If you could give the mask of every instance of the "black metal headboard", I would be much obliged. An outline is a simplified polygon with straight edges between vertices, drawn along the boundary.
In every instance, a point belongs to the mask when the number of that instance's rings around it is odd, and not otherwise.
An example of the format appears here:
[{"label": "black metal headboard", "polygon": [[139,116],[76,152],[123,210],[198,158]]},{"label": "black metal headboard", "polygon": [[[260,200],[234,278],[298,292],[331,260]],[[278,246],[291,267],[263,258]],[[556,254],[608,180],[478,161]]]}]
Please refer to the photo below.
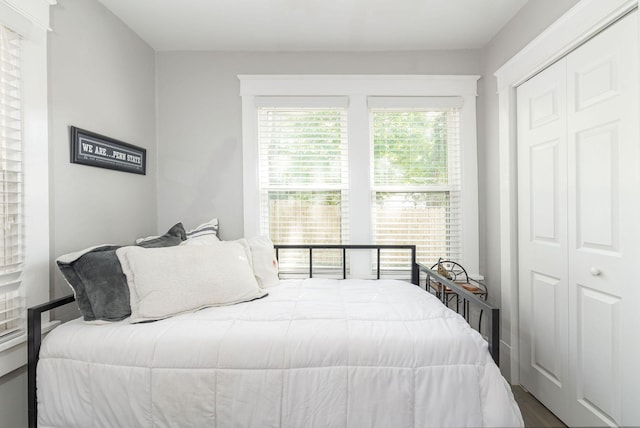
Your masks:
[{"label": "black metal headboard", "polygon": [[313,250],[341,250],[342,254],[341,262],[342,274],[343,279],[347,278],[347,260],[346,256],[348,250],[375,250],[377,259],[376,268],[376,279],[380,279],[381,275],[381,252],[384,250],[406,250],[410,251],[410,264],[408,267],[411,273],[411,282],[417,286],[419,283],[419,273],[418,266],[416,262],[416,245],[377,245],[373,244],[355,245],[343,244],[329,245],[314,245],[302,244],[286,245],[274,245],[276,256],[279,260],[280,250],[296,249],[303,250],[308,250],[308,277],[312,278],[314,273],[313,262]]}]

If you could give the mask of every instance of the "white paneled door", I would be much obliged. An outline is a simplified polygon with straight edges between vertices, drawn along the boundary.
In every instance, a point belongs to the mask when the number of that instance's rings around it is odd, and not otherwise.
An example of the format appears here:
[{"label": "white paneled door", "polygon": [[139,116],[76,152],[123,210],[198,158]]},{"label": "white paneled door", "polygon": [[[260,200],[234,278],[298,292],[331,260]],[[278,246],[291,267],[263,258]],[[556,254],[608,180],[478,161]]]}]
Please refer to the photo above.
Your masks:
[{"label": "white paneled door", "polygon": [[545,397],[544,403],[555,413],[559,415],[558,410],[568,406],[566,393],[568,374],[569,341],[568,336],[568,288],[567,187],[567,160],[566,63],[563,59],[518,88],[518,162],[519,186],[518,190],[520,279],[519,284],[520,312],[520,378],[523,385],[537,397]]},{"label": "white paneled door", "polygon": [[636,402],[640,395],[640,315],[640,155],[638,103],[638,12],[633,12],[519,87],[517,92],[518,124],[519,309],[520,317],[520,376],[521,384],[570,426],[640,425],[640,407]]}]

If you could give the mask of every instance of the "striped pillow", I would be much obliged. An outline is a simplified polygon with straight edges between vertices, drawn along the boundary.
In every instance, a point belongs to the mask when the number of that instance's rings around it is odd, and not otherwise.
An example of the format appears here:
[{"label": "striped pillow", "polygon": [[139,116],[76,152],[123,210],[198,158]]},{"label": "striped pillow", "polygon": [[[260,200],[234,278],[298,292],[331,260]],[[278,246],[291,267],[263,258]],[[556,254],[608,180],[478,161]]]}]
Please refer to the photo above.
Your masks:
[{"label": "striped pillow", "polygon": [[207,222],[202,224],[191,230],[186,232],[187,239],[193,239],[203,237],[211,238],[213,237],[218,238],[218,233],[219,227],[217,218],[213,218],[213,219]]}]

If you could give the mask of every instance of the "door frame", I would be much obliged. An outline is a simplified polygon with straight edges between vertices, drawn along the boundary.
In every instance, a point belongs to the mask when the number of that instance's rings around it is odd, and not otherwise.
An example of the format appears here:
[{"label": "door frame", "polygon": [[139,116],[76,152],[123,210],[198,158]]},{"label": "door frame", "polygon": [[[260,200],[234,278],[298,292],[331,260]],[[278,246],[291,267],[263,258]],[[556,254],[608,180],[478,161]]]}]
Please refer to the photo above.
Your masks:
[{"label": "door frame", "polygon": [[501,333],[501,361],[510,361],[510,379],[512,384],[519,384],[519,314],[518,253],[517,158],[516,145],[517,139],[516,88],[521,84],[567,54],[640,5],[640,0],[582,0],[539,35],[494,73],[497,80],[498,95],[499,137],[500,202],[501,312],[503,329]]}]

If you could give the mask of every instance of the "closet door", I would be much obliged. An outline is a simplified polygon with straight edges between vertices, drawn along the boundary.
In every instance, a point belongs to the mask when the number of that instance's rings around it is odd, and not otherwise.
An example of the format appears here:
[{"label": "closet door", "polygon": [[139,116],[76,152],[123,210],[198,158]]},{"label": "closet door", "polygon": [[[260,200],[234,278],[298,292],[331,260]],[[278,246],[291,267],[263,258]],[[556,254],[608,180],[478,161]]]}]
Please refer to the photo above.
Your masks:
[{"label": "closet door", "polygon": [[640,282],[637,278],[640,259],[640,145],[638,139],[638,13],[634,12],[604,31],[552,66],[518,88],[518,132],[520,371],[522,384],[566,423],[571,426],[640,425],[640,407],[636,402],[640,394],[640,370],[637,361],[640,350],[639,317]]},{"label": "closet door", "polygon": [[635,12],[603,32],[567,57],[568,121],[568,187],[569,291],[570,380],[579,412],[568,422],[577,426],[600,425],[640,425],[637,385],[640,381],[640,373],[638,369],[640,336],[638,312],[639,293],[640,243],[640,143],[638,139],[638,13]]},{"label": "closet door", "polygon": [[518,88],[517,94],[518,128],[518,181],[519,247],[520,378],[522,384],[556,414],[570,405],[567,400],[569,350],[568,323],[567,204],[567,180],[566,61],[562,60],[542,72]]}]

